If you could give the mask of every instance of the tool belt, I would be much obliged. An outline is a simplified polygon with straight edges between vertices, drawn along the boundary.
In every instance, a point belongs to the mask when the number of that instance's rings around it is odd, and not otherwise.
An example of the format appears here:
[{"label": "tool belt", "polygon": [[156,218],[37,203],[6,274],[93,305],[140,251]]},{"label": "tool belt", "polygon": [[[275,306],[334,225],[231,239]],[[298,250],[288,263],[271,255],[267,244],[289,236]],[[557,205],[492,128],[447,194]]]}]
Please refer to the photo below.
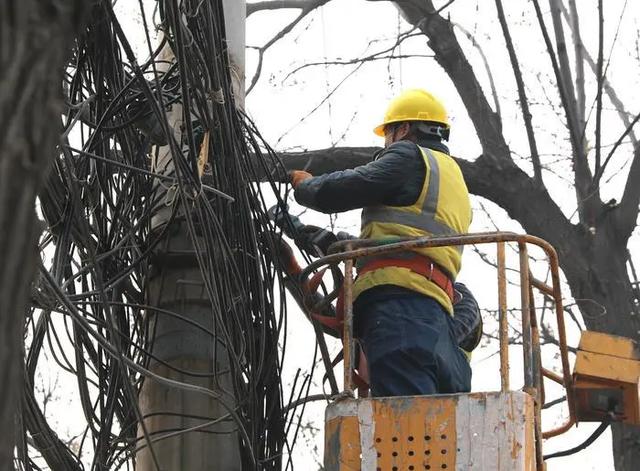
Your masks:
[{"label": "tool belt", "polygon": [[365,259],[362,264],[358,268],[358,275],[361,276],[368,272],[383,268],[392,267],[406,268],[426,278],[444,291],[453,304],[455,293],[453,280],[441,267],[428,257],[417,253],[411,253],[411,257],[401,256],[395,257],[391,256],[372,259]]}]

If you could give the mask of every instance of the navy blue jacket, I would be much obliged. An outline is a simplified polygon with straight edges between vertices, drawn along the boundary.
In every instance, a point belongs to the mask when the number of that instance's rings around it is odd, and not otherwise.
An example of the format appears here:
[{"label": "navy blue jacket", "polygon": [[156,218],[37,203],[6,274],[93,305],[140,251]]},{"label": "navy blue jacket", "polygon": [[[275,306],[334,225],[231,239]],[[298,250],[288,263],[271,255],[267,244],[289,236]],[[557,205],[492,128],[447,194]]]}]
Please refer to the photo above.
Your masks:
[{"label": "navy blue jacket", "polygon": [[[414,204],[418,199],[423,187],[426,171],[424,161],[417,145],[409,141],[399,141],[386,148],[377,159],[365,165],[342,171],[338,171],[310,178],[302,182],[296,189],[294,195],[296,200],[302,205],[324,213],[334,213],[377,205],[406,206]],[[442,142],[435,140],[419,141],[419,145],[448,154],[448,148]]]},{"label": "navy blue jacket", "polygon": [[[353,169],[338,171],[310,178],[302,182],[295,191],[295,198],[302,205],[324,213],[333,213],[377,205],[406,206],[414,204],[419,197],[423,187],[426,170],[423,157],[417,145],[410,141],[399,141],[384,149],[378,158],[367,164]],[[454,306],[454,321],[452,325],[455,337],[459,344],[465,342],[470,337],[481,321],[478,305],[471,292],[462,283],[456,283],[455,288],[461,298]],[[414,293],[402,287],[387,285],[368,290],[358,297],[355,307],[356,312],[365,310],[367,304],[381,300]],[[438,140],[422,140],[418,145],[449,154],[448,147]]]},{"label": "navy blue jacket", "polygon": [[[426,171],[424,160],[417,144],[404,140],[392,144],[381,152],[379,157],[371,162],[353,169],[338,171],[310,178],[300,183],[293,194],[298,203],[320,212],[329,213],[339,212],[376,205],[405,206],[414,204],[418,199],[423,188]],[[406,295],[408,290],[398,286],[386,285],[368,290],[358,297],[356,304],[356,312],[360,306],[382,299]],[[434,139],[421,140],[418,145],[449,154],[448,148],[441,141]]]}]

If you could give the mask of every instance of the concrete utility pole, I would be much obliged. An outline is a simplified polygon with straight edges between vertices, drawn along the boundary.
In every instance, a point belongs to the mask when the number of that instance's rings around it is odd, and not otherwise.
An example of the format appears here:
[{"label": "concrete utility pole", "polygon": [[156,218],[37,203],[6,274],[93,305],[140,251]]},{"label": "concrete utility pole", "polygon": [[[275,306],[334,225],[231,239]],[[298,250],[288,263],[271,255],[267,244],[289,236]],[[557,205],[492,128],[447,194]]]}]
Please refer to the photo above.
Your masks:
[{"label": "concrete utility pole", "polygon": [[[161,439],[154,443],[155,454],[163,471],[193,471],[208,470],[241,471],[239,433],[235,424],[230,418],[211,423],[229,413],[219,401],[204,395],[166,387],[147,379],[140,396],[140,407],[144,416],[147,430],[153,439]],[[229,359],[223,342],[178,318],[150,312],[153,336],[153,355],[166,364],[155,361],[149,366],[153,372],[167,378],[200,386],[219,392],[223,401],[233,406],[236,402],[229,370]],[[213,307],[207,296],[186,224],[178,217],[167,230],[166,237],[155,253],[154,270],[147,282],[147,303],[160,309],[170,311],[199,324],[211,331],[215,329]],[[226,28],[236,105],[244,107],[245,0],[223,0]],[[167,174],[174,170],[169,146],[159,149],[156,171]],[[137,471],[157,470],[149,449],[145,446],[137,454]],[[163,204],[155,214],[152,224],[153,232],[161,231],[167,224],[171,209]],[[174,105],[168,112],[169,123],[179,138],[183,107]],[[144,444],[142,431],[139,427],[139,447]],[[204,376],[194,376],[181,372],[195,372]],[[174,433],[186,429],[194,429],[185,433]]]}]

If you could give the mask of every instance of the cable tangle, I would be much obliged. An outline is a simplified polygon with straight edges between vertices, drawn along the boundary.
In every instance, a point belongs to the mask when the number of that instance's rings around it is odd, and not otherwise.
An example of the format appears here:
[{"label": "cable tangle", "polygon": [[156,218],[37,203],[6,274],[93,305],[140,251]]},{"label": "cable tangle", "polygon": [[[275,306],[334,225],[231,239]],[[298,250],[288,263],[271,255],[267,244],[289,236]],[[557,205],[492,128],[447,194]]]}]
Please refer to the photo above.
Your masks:
[{"label": "cable tangle", "polygon": [[[162,445],[162,440],[182,433],[230,433],[237,437],[244,469],[280,470],[296,436],[286,432],[300,429],[299,419],[284,399],[280,376],[284,351],[281,333],[286,326],[285,292],[275,258],[278,236],[267,217],[264,191],[286,200],[285,189],[276,176],[285,172],[276,155],[234,102],[221,1],[158,0],[155,11],[143,0],[137,2],[143,26],[132,32],[122,26],[110,0],[96,1],[83,33],[77,40],[63,81],[65,108],[60,135],[60,144],[37,208],[47,226],[40,240],[41,261],[26,322],[24,383],[16,469],[101,470],[133,469],[137,451]],[[218,417],[183,417],[183,426],[151,433],[145,425],[149,418],[140,407],[139,398],[149,382],[214,398],[223,406]],[[71,440],[60,438],[33,385],[43,370],[52,368],[74,378],[71,396],[80,403],[85,422],[83,434]],[[160,331],[169,324],[195,332],[210,348],[212,370],[180,370],[167,359]],[[309,392],[310,377],[297,376],[288,402],[296,403]],[[182,312],[181,305],[196,292],[204,314],[196,319]],[[197,283],[173,279],[168,272],[186,266],[194,267]],[[186,293],[177,304],[162,297],[171,288]],[[184,234],[189,246],[175,248],[176,234]],[[214,387],[204,386],[192,378],[213,378]],[[162,33],[160,41],[153,43],[154,26]],[[211,426],[225,422],[226,426],[213,432]],[[160,367],[169,372],[165,378],[157,373]],[[146,53],[135,52],[142,43]]]}]

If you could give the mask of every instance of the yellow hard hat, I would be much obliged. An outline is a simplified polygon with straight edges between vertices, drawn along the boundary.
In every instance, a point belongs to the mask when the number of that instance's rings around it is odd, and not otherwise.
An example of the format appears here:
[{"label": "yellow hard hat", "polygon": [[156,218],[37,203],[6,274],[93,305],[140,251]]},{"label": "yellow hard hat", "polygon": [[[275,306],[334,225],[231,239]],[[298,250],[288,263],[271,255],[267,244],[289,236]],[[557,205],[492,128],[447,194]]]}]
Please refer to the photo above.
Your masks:
[{"label": "yellow hard hat", "polygon": [[397,122],[412,121],[427,121],[441,124],[447,129],[450,127],[446,110],[440,101],[431,94],[421,89],[411,89],[406,91],[391,101],[384,116],[384,122],[374,129],[374,133],[379,136],[384,137],[384,127],[388,124]]}]

